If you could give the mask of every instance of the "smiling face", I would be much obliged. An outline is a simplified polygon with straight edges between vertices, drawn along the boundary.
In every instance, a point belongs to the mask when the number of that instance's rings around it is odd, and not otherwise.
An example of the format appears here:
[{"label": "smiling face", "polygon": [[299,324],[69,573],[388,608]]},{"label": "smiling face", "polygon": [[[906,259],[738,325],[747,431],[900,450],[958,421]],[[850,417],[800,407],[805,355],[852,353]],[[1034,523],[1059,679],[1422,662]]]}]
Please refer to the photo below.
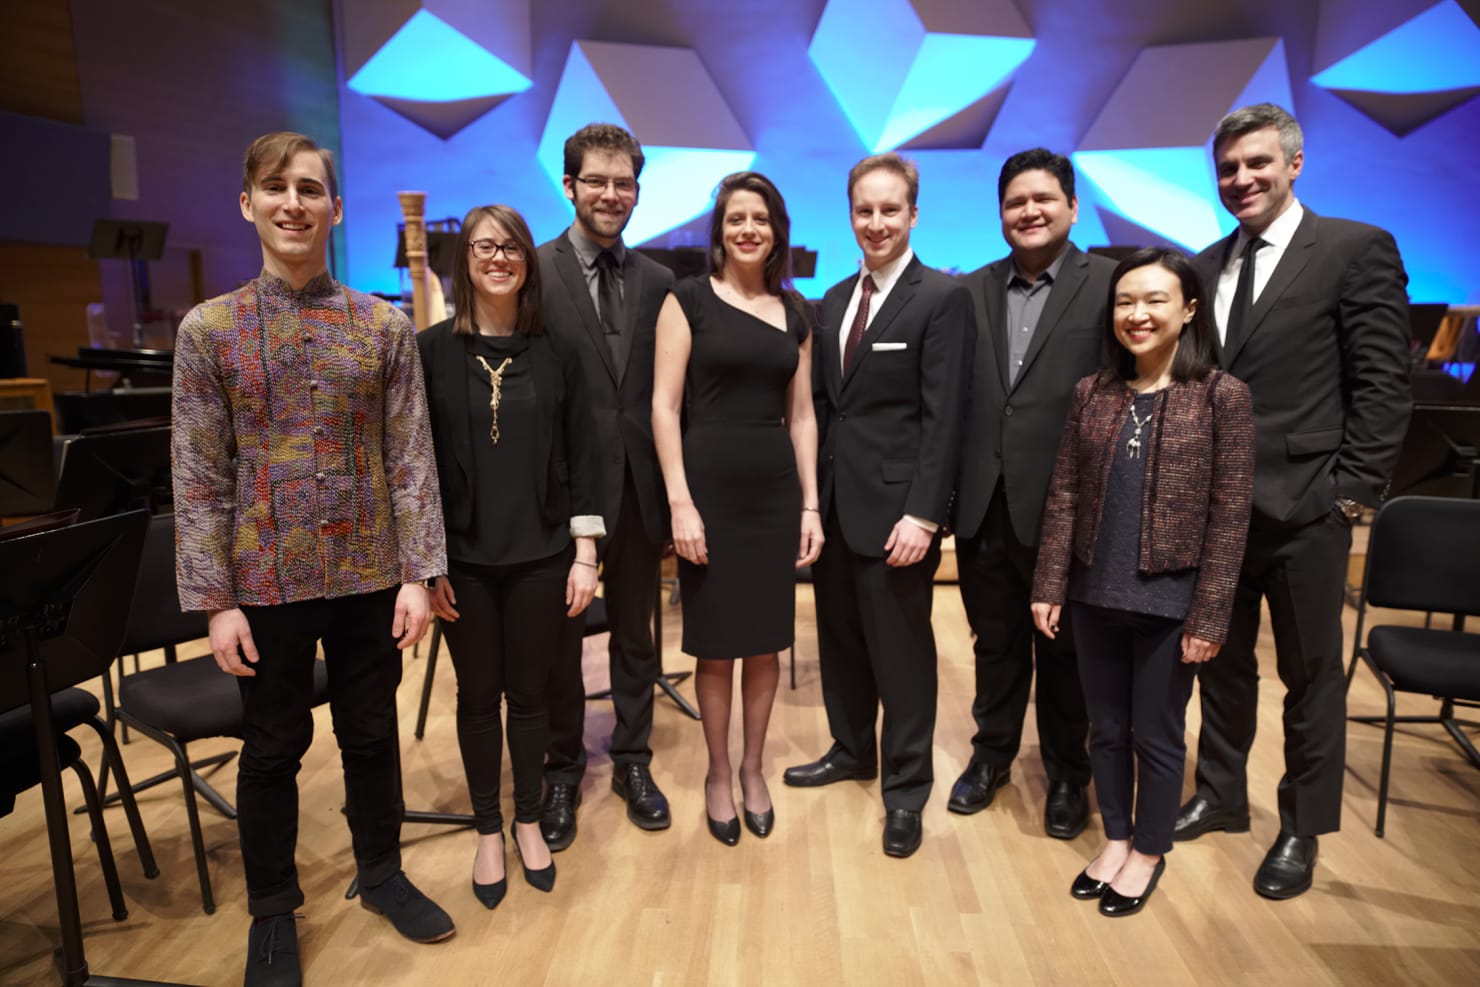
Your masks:
[{"label": "smiling face", "polygon": [[744,189],[732,192],[726,202],[722,222],[723,242],[727,264],[763,265],[774,249],[775,239],[765,199],[758,193]]},{"label": "smiling face", "polygon": [[857,241],[864,254],[865,265],[871,272],[899,258],[909,248],[910,232],[917,222],[918,209],[909,204],[909,188],[904,176],[885,168],[875,168],[857,179],[850,193],[852,224]]},{"label": "smiling face", "polygon": [[[627,225],[638,199],[639,192],[631,156],[625,153],[590,148],[584,153],[580,172],[577,176],[565,175],[563,179],[565,194],[575,208],[575,225],[584,236],[604,247],[613,246]],[[601,187],[594,189],[580,179],[603,181]],[[628,191],[617,188],[618,183],[624,185]]]},{"label": "smiling face", "polygon": [[1044,169],[1030,169],[1015,175],[1005,188],[1000,211],[1004,238],[1022,267],[1039,268],[1048,266],[1067,245],[1071,228],[1077,220],[1077,200],[1067,197],[1056,176]]},{"label": "smiling face", "polygon": [[[528,258],[524,257],[515,239],[501,224],[486,216],[480,219],[469,236],[470,247],[467,258],[469,276],[477,302],[488,306],[499,307],[517,304],[518,294],[526,279]],[[492,244],[501,247],[489,257],[479,257],[478,253],[487,251]],[[521,255],[516,259],[509,256],[510,250]]]},{"label": "smiling face", "polygon": [[1128,270],[1116,285],[1113,301],[1113,326],[1116,339],[1134,357],[1138,376],[1153,381],[1169,372],[1182,332],[1195,316],[1197,301],[1185,302],[1179,276],[1159,264],[1153,263]]},{"label": "smiling face", "polygon": [[1293,184],[1303,168],[1303,151],[1297,151],[1288,161],[1280,144],[1278,129],[1272,126],[1228,138],[1214,152],[1220,200],[1251,236],[1261,234],[1271,223],[1288,209],[1294,200]]},{"label": "smiling face", "polygon": [[298,287],[327,269],[326,247],[332,228],[342,219],[342,202],[329,194],[326,168],[320,154],[311,150],[301,150],[289,158],[281,168],[267,169],[255,179],[250,191],[241,193],[240,206],[243,216],[256,227],[263,248],[264,270]]}]

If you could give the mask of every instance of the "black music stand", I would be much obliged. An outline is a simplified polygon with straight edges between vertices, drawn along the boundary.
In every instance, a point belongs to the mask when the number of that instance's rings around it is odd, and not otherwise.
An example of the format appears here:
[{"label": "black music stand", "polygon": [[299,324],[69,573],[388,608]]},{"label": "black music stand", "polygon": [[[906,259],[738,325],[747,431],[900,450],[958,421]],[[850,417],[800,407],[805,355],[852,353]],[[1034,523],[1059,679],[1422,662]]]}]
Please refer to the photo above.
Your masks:
[{"label": "black music stand", "polygon": [[56,481],[52,434],[51,414],[43,410],[22,410],[18,411],[0,411],[0,518],[42,514],[52,510]]},{"label": "black music stand", "polygon": [[170,447],[171,426],[156,420],[142,420],[97,428],[72,439],[66,446],[56,490],[56,509],[79,508],[85,520],[142,507],[155,512],[172,502]]},{"label": "black music stand", "polygon": [[1456,404],[1416,404],[1393,471],[1388,497],[1407,495],[1445,496],[1475,499],[1480,497],[1480,406]]},{"label": "black music stand", "polygon": [[101,675],[113,660],[124,634],[132,598],[131,586],[140,562],[148,513],[137,511],[0,542],[0,712],[30,703],[34,722],[62,943],[62,972],[65,985],[129,985],[162,983],[90,975],[85,955],[50,696],[55,691]]},{"label": "black music stand", "polygon": [[146,221],[99,219],[95,221],[88,249],[88,257],[94,259],[124,259],[130,262],[131,284],[134,304],[133,345],[140,348],[143,344],[143,324],[152,305],[150,294],[147,262],[162,258],[168,227],[167,223]]}]

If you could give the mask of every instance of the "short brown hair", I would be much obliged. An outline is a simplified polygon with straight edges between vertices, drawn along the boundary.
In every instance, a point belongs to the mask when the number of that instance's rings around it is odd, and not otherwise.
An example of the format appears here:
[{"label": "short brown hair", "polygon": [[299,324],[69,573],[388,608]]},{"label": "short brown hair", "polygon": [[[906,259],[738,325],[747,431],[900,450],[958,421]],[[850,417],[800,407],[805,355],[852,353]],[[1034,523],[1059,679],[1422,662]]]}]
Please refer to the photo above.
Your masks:
[{"label": "short brown hair", "polygon": [[858,181],[868,173],[877,170],[887,170],[899,175],[906,182],[908,204],[912,207],[916,206],[919,184],[919,175],[915,163],[893,151],[867,157],[855,164],[849,173],[847,189],[850,205],[853,189]]},{"label": "short brown hair", "polygon": [[634,180],[640,177],[645,160],[641,145],[631,133],[617,125],[605,123],[593,123],[580,128],[565,141],[563,154],[564,174],[574,177],[578,176],[583,166],[586,153],[592,150],[629,156],[632,164]]},{"label": "short brown hair", "polygon": [[326,175],[329,195],[333,199],[338,197],[334,156],[332,152],[304,134],[284,131],[266,134],[253,141],[247,149],[243,164],[243,192],[249,196],[253,187],[260,175],[281,169],[300,151],[310,151],[316,153],[323,163]]},{"label": "short brown hair", "polygon": [[495,204],[475,207],[464,216],[457,244],[457,259],[453,264],[452,287],[455,310],[453,333],[470,334],[474,333],[475,291],[468,267],[473,231],[485,217],[503,228],[524,253],[525,279],[518,292],[515,330],[529,337],[543,334],[541,295],[540,265],[531,233],[522,215],[510,206]]}]

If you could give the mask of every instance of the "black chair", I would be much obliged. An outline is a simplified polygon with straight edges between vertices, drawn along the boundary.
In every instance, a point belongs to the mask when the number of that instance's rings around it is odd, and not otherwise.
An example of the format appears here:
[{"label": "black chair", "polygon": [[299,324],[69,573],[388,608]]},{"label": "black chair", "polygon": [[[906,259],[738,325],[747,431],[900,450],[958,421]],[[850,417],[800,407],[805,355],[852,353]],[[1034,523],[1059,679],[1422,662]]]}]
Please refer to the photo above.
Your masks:
[{"label": "black chair", "polygon": [[[1354,653],[1347,674],[1348,690],[1360,658],[1371,670],[1387,692],[1386,716],[1352,716],[1351,721],[1385,725],[1376,836],[1383,837],[1395,723],[1435,723],[1443,725],[1475,766],[1480,768],[1480,755],[1461,727],[1477,725],[1455,718],[1455,707],[1480,708],[1480,634],[1465,632],[1465,616],[1480,614],[1480,500],[1412,496],[1396,498],[1382,507],[1372,524],[1356,627]],[[1383,624],[1371,627],[1362,637],[1368,606],[1454,615],[1450,629]],[[1399,691],[1430,695],[1441,703],[1437,716],[1395,716],[1395,693]]]},{"label": "black chair", "polygon": [[[138,784],[137,791],[176,777],[181,780],[204,910],[208,914],[215,911],[197,805],[198,794],[229,819],[237,817],[234,808],[196,772],[201,767],[228,762],[240,752],[233,750],[191,763],[187,745],[208,738],[242,738],[243,707],[237,679],[220,671],[212,655],[185,660],[170,660],[171,648],[163,665],[126,675],[122,659],[117,663],[119,676],[115,719],[167,748],[174,755],[175,768]],[[179,609],[174,550],[174,515],[157,515],[151,518],[128,628],[120,655],[166,647],[207,636],[206,615],[198,612],[182,614]],[[314,706],[327,701],[327,675],[323,661],[314,662]]]}]

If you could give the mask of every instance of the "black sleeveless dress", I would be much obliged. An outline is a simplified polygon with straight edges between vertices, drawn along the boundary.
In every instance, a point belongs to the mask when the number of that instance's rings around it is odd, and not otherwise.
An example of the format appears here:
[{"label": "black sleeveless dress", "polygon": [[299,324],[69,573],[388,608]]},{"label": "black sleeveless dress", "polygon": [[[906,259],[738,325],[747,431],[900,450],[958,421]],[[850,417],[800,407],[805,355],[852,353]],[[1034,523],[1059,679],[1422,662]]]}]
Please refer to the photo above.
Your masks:
[{"label": "black sleeveless dress", "polygon": [[786,425],[787,393],[808,327],[788,303],[786,332],[719,299],[707,275],[680,281],[672,288],[689,322],[692,337],[686,387],[686,428],[683,439],[684,464],[691,495],[703,523],[709,563],[702,566],[678,560],[683,610],[683,651],[702,659],[731,659],[782,650],[793,643],[795,611],[795,564],[800,542],[801,494],[793,448]]}]

